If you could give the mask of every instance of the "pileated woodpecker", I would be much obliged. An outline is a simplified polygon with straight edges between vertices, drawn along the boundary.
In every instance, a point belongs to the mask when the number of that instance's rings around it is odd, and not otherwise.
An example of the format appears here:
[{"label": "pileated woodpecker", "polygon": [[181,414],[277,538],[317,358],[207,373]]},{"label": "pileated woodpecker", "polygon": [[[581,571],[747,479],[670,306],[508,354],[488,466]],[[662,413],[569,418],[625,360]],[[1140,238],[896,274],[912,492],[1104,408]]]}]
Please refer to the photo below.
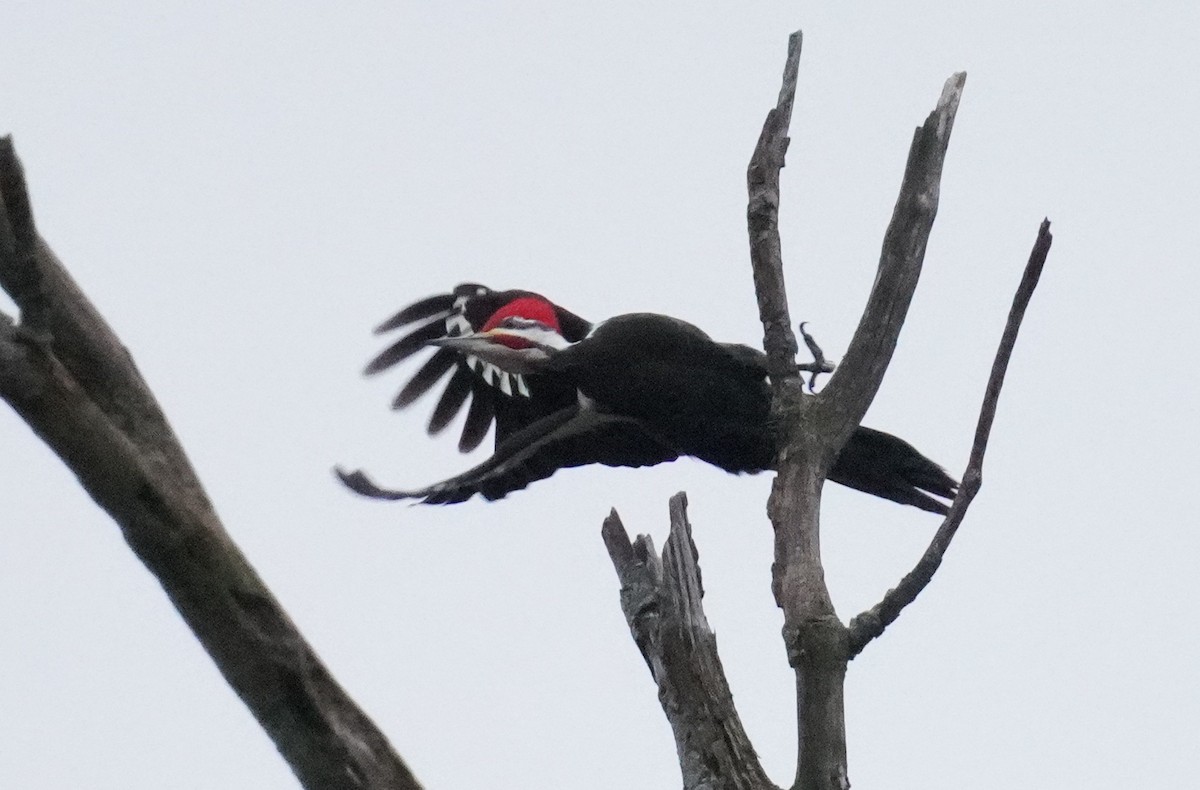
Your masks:
[{"label": "pileated woodpecker", "polygon": [[[381,499],[416,499],[433,504],[462,502],[477,493],[488,499],[499,499],[563,468],[593,464],[640,467],[691,455],[733,473],[757,472],[773,468],[776,455],[765,354],[744,345],[717,343],[691,324],[662,315],[643,313],[621,315],[594,325],[534,293],[516,290],[497,292],[476,284],[463,284],[449,294],[433,296],[406,307],[378,328],[379,334],[417,323],[418,327],[385,350],[366,368],[369,375],[391,367],[428,345],[440,346],[395,398],[394,408],[406,407],[451,374],[429,422],[429,434],[439,433],[471,398],[459,446],[463,452],[476,448],[495,421],[497,443],[492,458],[460,475],[421,489],[396,490],[377,487],[363,472],[337,472],[347,486],[361,494]],[[886,499],[942,514],[956,491],[957,482],[909,444],[889,434],[860,426],[839,454],[828,479]]]}]

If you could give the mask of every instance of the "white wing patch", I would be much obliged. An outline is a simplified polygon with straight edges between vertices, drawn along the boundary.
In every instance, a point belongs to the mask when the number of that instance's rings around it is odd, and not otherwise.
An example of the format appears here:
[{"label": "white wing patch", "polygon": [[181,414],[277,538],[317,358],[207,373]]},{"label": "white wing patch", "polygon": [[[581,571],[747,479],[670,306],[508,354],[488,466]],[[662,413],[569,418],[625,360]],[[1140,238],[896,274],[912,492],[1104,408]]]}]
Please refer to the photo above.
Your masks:
[{"label": "white wing patch", "polygon": [[490,386],[497,388],[505,395],[511,397],[517,395],[527,398],[531,398],[531,394],[524,376],[520,374],[514,374],[501,369],[493,363],[482,360],[474,356],[468,356],[466,360],[469,368],[474,371]]},{"label": "white wing patch", "polygon": [[446,322],[447,335],[454,337],[472,333],[473,328],[462,312],[460,307],[456,304],[456,307],[461,311],[453,313],[447,317]]}]

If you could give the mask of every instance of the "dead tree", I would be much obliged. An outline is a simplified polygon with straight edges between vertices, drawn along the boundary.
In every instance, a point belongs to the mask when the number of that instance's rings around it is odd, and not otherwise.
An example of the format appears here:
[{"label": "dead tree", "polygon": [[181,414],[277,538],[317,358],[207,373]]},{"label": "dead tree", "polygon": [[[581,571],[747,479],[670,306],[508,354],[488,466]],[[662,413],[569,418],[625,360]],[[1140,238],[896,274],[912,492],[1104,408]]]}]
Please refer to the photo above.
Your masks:
[{"label": "dead tree", "polygon": [[[886,233],[875,283],[849,349],[826,387],[814,395],[803,394],[796,358],[797,347],[785,294],[778,219],[780,171],[784,164],[802,40],[800,32],[792,34],[777,106],[769,111],[748,169],[748,223],[753,271],[773,392],[772,412],[780,432],[778,468],[767,508],[776,538],[771,588],[784,615],[783,639],[788,661],[796,673],[798,724],[798,764],[794,790],[844,790],[849,787],[846,753],[843,685],[848,662],[886,629],[931,580],[982,481],[982,463],[1002,383],[1023,316],[1052,243],[1048,222],[1043,222],[1015,299],[990,374],[968,464],[958,496],[919,563],[877,604],[845,624],[839,619],[826,586],[820,554],[819,508],[822,485],[835,457],[866,412],[882,380],[915,290],[938,203],[940,176],[966,73],[950,76],[934,111],[915,132],[897,204]],[[621,602],[636,642],[648,662],[675,737],[686,789],[766,790],[775,787],[766,777],[738,717],[703,610],[697,552],[687,519],[684,494],[670,500],[670,535],[660,558],[646,535],[631,543],[615,511],[605,520],[602,532],[622,585]]]},{"label": "dead tree", "polygon": [[[161,409],[124,347],[36,230],[24,177],[10,137],[0,141],[0,284],[20,309],[19,321],[0,312],[0,394],[71,469],[92,498],[114,519],[131,548],[149,569],[237,694],[251,710],[305,788],[312,790],[411,790],[420,786],[380,731],[332,677],[225,531]],[[917,567],[871,609],[842,624],[825,587],[819,552],[819,507],[822,482],[837,452],[861,419],[882,379],[915,287],[936,208],[941,170],[965,74],[949,79],[937,107],[914,137],[900,198],[885,238],[878,276],[854,341],[828,385],[818,395],[803,395],[784,287],[778,231],[779,176],[784,160],[801,43],[799,32],[792,36],[778,106],[769,113],[748,172],[751,255],[773,386],[773,410],[782,428],[780,462],[768,509],[777,536],[772,586],[785,616],[784,645],[797,679],[799,766],[794,787],[807,790],[848,787],[842,689],[847,663],[890,624],[929,582],[980,484],[982,459],[1005,370],[1021,318],[1051,243],[1045,222],[1015,300],[993,368],[961,492]],[[663,706],[676,736],[685,789],[772,788],[738,719],[701,603],[702,591],[682,493],[671,500],[671,534],[661,559],[646,536],[631,543],[614,511],[603,525],[604,540],[620,577],[622,607],[660,690]]]}]

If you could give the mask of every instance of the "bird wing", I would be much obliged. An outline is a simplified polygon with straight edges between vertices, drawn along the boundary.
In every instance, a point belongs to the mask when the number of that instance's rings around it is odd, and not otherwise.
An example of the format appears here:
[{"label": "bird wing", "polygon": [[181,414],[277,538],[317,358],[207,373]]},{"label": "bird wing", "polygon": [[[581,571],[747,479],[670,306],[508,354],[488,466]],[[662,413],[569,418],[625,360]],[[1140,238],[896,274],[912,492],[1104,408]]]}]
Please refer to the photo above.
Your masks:
[{"label": "bird wing", "polygon": [[610,466],[639,467],[673,460],[679,456],[639,420],[600,412],[574,404],[541,419],[517,432],[501,445],[490,459],[460,475],[424,488],[405,490],[389,489],[378,486],[362,471],[347,472],[339,468],[335,471],[345,485],[363,496],[387,500],[416,499],[428,504],[447,504],[461,502],[478,493],[488,500],[499,499],[532,483],[550,476],[559,469],[597,463]]},{"label": "bird wing", "polygon": [[[467,406],[467,416],[459,442],[460,452],[475,450],[495,423],[497,446],[519,430],[575,401],[574,387],[543,376],[510,374],[493,364],[451,348],[440,348],[427,358],[397,394],[392,405],[395,410],[407,407],[434,388],[442,379],[446,380],[426,429],[431,436],[439,433]],[[364,370],[367,376],[388,370],[427,348],[430,341],[480,331],[490,316],[513,299],[537,294],[520,290],[496,291],[477,283],[463,283],[448,293],[431,296],[406,306],[376,329],[376,334],[387,334],[406,328],[410,329],[375,357]],[[582,339],[590,329],[590,322],[556,306],[563,336],[572,343]]]}]

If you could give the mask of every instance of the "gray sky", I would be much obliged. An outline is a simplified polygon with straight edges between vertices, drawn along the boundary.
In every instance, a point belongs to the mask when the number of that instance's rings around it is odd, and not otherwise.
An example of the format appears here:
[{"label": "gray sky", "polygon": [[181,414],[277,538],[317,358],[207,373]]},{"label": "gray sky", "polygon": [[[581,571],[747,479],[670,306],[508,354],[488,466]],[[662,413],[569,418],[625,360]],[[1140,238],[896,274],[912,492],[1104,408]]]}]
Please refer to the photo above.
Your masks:
[{"label": "gray sky", "polygon": [[[849,668],[847,710],[851,778],[856,789],[1200,786],[1200,641],[1194,628],[1200,554],[1195,508],[1197,294],[1199,9],[1194,3],[653,4],[461,3],[320,7],[316,4],[8,4],[0,53],[0,131],[14,133],[43,233],[124,339],[167,411],[234,537],[330,666],[429,788],[662,788],[679,786],[674,748],[643,662],[627,633],[598,526],[614,504],[630,529],[665,536],[667,496],[688,490],[712,622],[742,716],[773,780],[788,783],[794,769],[794,696],[769,587],[768,475],[738,478],[687,460],[648,470],[568,470],[504,501],[436,509],[358,500],[331,479],[332,464],[364,465],[387,484],[427,484],[480,461],[422,433],[431,403],[394,415],[387,406],[403,375],[365,381],[358,372],[380,346],[369,330],[403,304],[466,280],[539,290],[588,318],[648,309],[688,318],[721,340],[759,342],[744,223],[746,161],[777,88],[789,31],[807,34],[780,217],[793,316],[807,320],[832,358],[843,353],[869,288],[911,138],[953,70],[968,70],[923,279],[890,372],[866,423],[901,435],[960,474],[1002,321],[1042,216],[1053,219],[1056,243],[1016,351],[985,469],[985,486],[938,577],[914,607]],[[110,522],[17,418],[0,412],[0,788],[293,788],[291,774]],[[827,576],[843,619],[874,603],[918,558],[937,518],[830,486],[823,514]]]}]

